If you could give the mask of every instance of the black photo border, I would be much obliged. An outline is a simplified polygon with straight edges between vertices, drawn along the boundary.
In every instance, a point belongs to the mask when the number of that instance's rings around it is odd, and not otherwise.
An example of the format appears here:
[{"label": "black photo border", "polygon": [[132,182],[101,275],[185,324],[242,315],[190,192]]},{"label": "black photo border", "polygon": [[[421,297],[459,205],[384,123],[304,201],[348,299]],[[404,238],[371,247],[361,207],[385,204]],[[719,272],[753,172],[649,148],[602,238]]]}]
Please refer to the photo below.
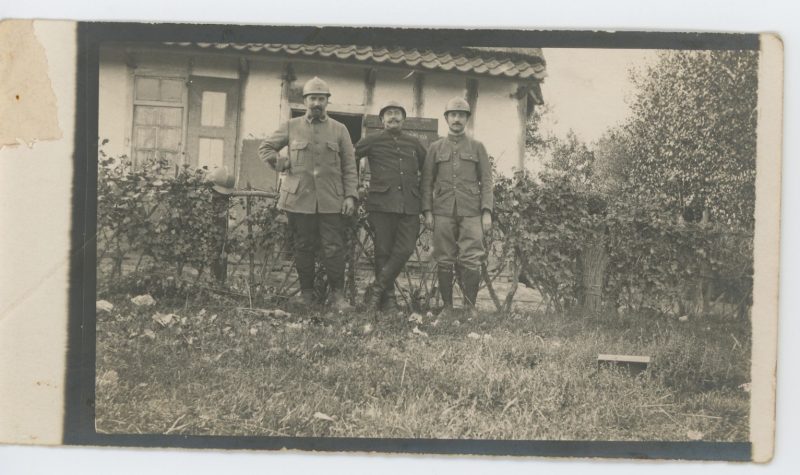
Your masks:
[{"label": "black photo border", "polygon": [[614,32],[589,31],[479,30],[453,29],[284,26],[247,25],[111,23],[80,22],[77,26],[77,60],[74,168],[73,188],[67,356],[63,444],[70,445],[266,450],[289,449],[334,452],[375,452],[421,454],[461,454],[507,456],[584,457],[723,461],[750,461],[751,442],[655,441],[638,442],[624,441],[475,440],[375,438],[276,437],[267,436],[199,436],[148,434],[104,434],[95,432],[96,253],[99,57],[99,46],[106,42],[310,43],[315,44],[356,44],[428,48],[468,46],[502,46],[558,48],[697,49],[759,50],[758,34],[620,31]]}]

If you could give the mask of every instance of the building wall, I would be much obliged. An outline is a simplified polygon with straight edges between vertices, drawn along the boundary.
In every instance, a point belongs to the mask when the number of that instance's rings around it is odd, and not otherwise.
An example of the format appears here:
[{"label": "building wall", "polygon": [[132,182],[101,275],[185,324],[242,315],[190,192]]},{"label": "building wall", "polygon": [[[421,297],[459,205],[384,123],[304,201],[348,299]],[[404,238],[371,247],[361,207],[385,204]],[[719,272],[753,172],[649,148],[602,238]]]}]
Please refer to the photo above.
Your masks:
[{"label": "building wall", "polygon": [[249,70],[243,90],[242,107],[240,125],[240,140],[259,138],[264,138],[278,128],[280,116],[282,75],[283,71],[283,62],[279,60],[269,60],[251,59],[249,63]]},{"label": "building wall", "polygon": [[130,117],[132,113],[131,84],[129,72],[126,62],[126,54],[122,49],[101,48],[99,59],[99,85],[98,136],[100,140],[109,140],[101,149],[110,156],[117,157],[130,154]]},{"label": "building wall", "polygon": [[[99,137],[110,141],[103,149],[110,155],[130,154],[131,147],[132,113],[133,108],[132,91],[134,73],[156,73],[188,78],[189,74],[228,78],[237,78],[240,56],[228,53],[222,54],[140,51],[127,52],[119,48],[101,48],[100,65]],[[405,68],[377,67],[372,103],[364,106],[366,65],[344,65],[327,62],[291,60],[296,77],[295,87],[314,76],[319,76],[328,82],[332,90],[331,109],[357,113],[376,114],[384,102],[397,99],[412,115],[415,77]],[[499,171],[507,174],[520,164],[520,138],[524,132],[521,126],[517,99],[511,97],[518,87],[514,81],[479,77],[477,101],[472,134],[486,145],[488,153],[495,158]],[[279,126],[281,114],[281,77],[286,59],[248,56],[248,72],[242,87],[237,152],[242,150],[245,141],[265,138]],[[448,130],[443,114],[446,102],[454,96],[465,96],[467,75],[429,72],[424,76],[423,95],[423,117],[436,118],[439,124],[438,135],[445,136]]]},{"label": "building wall", "polygon": [[510,95],[516,92],[517,86],[515,82],[491,78],[480,78],[479,82],[477,103],[473,134],[475,138],[483,142],[489,155],[494,157],[497,170],[503,174],[510,175],[514,169],[519,167],[520,162],[519,137],[523,132],[518,110],[518,100]]},{"label": "building wall", "polygon": [[373,104],[366,113],[377,114],[385,103],[392,100],[400,102],[405,108],[410,117],[412,113],[414,99],[413,94],[414,79],[413,75],[407,78],[409,71],[404,69],[386,68],[378,69],[376,76],[376,81],[373,98]]}]

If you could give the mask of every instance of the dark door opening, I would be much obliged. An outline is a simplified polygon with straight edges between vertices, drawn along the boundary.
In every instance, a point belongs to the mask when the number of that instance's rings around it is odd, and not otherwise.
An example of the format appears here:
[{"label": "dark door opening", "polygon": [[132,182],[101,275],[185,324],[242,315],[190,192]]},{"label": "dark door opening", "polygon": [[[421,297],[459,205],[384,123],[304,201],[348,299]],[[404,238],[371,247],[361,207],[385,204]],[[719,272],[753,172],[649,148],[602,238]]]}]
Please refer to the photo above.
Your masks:
[{"label": "dark door opening", "polygon": [[[350,135],[351,140],[354,145],[362,138],[362,129],[363,115],[357,114],[352,114],[329,112],[327,115],[335,120],[340,122],[345,125]],[[298,117],[305,114],[305,110],[301,109],[292,109],[292,118]]]}]

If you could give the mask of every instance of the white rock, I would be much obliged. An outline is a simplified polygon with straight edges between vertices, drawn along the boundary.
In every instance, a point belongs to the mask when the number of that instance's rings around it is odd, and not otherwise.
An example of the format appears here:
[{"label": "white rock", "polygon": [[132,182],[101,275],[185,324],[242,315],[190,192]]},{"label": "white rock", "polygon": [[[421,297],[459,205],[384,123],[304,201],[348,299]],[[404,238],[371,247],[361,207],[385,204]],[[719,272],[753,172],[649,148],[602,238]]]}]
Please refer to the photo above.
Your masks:
[{"label": "white rock", "polygon": [[418,314],[417,312],[413,313],[408,317],[408,321],[414,323],[421,324],[423,323],[423,319],[422,315]]},{"label": "white rock", "polygon": [[152,320],[157,323],[165,327],[172,326],[175,322],[177,320],[178,316],[174,314],[164,314],[157,312],[152,316]]},{"label": "white rock", "polygon": [[471,332],[466,336],[471,339],[480,340],[482,336],[474,332]]},{"label": "white rock", "polygon": [[420,330],[416,325],[412,331],[413,334],[423,337],[428,337],[429,335],[425,332],[421,330]]},{"label": "white rock", "polygon": [[109,312],[115,307],[111,303],[105,300],[98,300],[100,301],[96,301],[96,310],[98,313],[101,312]]},{"label": "white rock", "polygon": [[156,302],[154,298],[148,294],[144,294],[131,298],[131,302],[135,305],[140,306],[153,306]]},{"label": "white rock", "polygon": [[679,316],[678,321],[683,322],[687,322],[689,319],[688,315],[684,315],[680,317]]}]

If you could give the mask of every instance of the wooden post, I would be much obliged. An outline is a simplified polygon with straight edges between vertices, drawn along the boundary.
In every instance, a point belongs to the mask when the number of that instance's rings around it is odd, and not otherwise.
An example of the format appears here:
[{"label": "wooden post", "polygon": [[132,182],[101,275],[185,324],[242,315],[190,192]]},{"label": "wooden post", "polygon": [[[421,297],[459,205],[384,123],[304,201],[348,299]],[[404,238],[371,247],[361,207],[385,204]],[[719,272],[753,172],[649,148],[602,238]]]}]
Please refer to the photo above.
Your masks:
[{"label": "wooden post", "polygon": [[228,196],[214,192],[212,198],[212,208],[214,215],[214,221],[218,234],[220,245],[211,264],[212,273],[216,279],[221,284],[225,284],[227,277],[227,253],[226,249],[227,239],[228,211]]},{"label": "wooden post", "polygon": [[291,84],[296,80],[296,78],[291,62],[287,61],[284,65],[282,76],[280,103],[279,120],[281,122],[287,121],[291,118],[290,95]]},{"label": "wooden post", "polygon": [[516,96],[517,102],[517,108],[520,131],[517,139],[518,153],[517,166],[520,173],[525,170],[525,163],[526,141],[528,116],[528,95],[527,88],[519,84]]},{"label": "wooden post", "polygon": [[364,97],[363,101],[364,107],[365,112],[369,113],[374,99],[374,91],[376,83],[377,71],[375,68],[367,68],[365,72],[364,87]]},{"label": "wooden post", "polygon": [[479,83],[477,78],[468,78],[466,81],[466,99],[470,107],[471,112],[471,116],[468,122],[468,130],[473,131],[474,129],[477,116],[477,109],[478,91]]},{"label": "wooden post", "polygon": [[[253,242],[253,229],[251,217],[252,211],[252,196],[245,196],[246,204],[246,215],[247,223],[248,241]],[[248,285],[252,287],[255,277],[255,255],[253,246],[250,246],[249,253],[249,278]],[[248,181],[247,186],[248,191],[251,187]]]},{"label": "wooden post", "polygon": [[413,92],[414,102],[412,106],[412,115],[415,117],[424,117],[424,89],[425,77],[423,73],[416,71],[414,73],[414,79]]}]

